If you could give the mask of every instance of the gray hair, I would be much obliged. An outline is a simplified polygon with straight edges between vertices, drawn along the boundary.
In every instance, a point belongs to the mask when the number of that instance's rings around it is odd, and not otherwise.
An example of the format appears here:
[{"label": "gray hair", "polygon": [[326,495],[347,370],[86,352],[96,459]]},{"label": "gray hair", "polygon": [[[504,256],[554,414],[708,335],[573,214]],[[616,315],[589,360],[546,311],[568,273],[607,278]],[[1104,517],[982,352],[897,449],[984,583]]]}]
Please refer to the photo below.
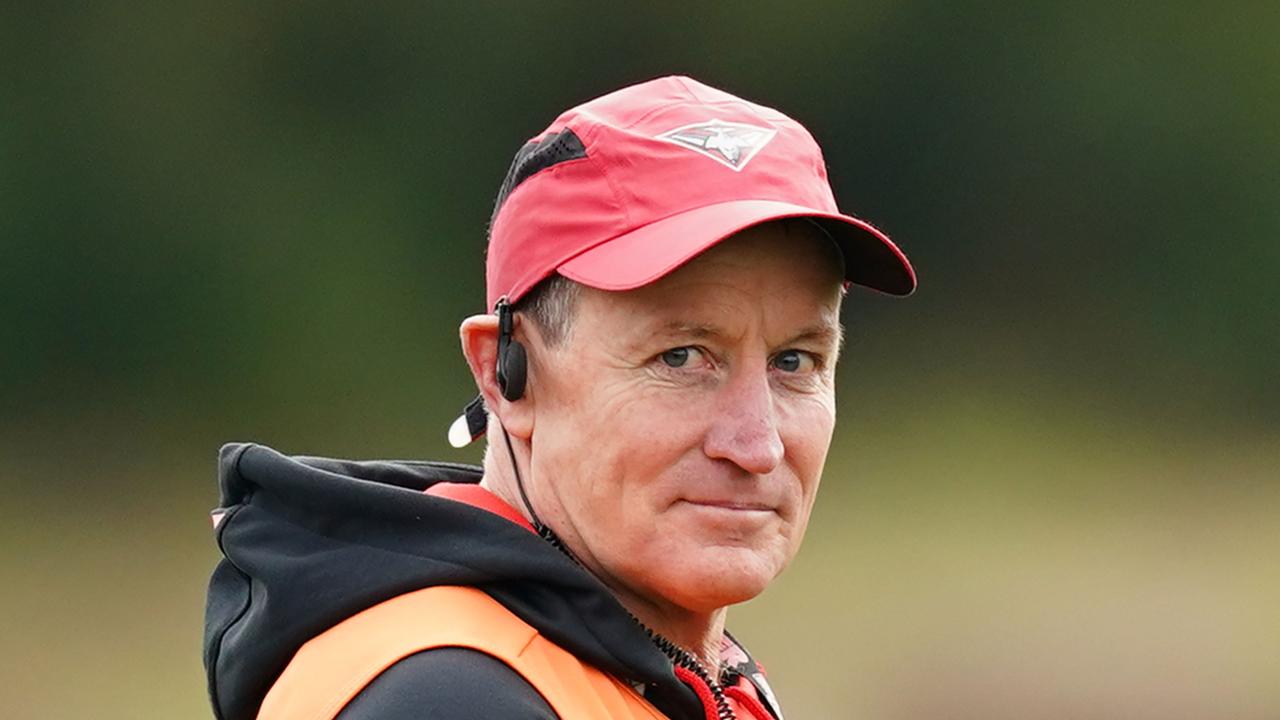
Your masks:
[{"label": "gray hair", "polygon": [[568,337],[571,332],[581,285],[558,274],[553,274],[536,285],[523,297],[514,304],[512,309],[528,318],[537,328],[547,346],[553,348],[560,346]]}]

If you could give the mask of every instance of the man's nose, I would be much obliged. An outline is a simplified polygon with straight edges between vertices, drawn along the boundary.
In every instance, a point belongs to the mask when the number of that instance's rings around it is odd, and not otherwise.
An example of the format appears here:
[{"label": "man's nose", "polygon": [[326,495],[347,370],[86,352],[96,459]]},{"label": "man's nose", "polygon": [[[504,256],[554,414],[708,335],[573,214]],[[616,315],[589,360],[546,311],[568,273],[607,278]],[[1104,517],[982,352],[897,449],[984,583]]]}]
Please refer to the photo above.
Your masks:
[{"label": "man's nose", "polygon": [[721,392],[704,446],[704,452],[711,458],[727,460],[754,474],[766,474],[777,468],[784,456],[784,446],[779,432],[775,400],[766,369],[743,373],[721,388]]}]

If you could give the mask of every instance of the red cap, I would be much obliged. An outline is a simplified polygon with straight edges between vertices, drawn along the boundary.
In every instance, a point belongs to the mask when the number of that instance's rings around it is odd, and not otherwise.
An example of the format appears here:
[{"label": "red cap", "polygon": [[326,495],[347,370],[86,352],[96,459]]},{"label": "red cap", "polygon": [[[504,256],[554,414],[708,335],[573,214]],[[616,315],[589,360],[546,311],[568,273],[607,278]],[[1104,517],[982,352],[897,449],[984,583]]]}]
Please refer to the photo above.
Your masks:
[{"label": "red cap", "polygon": [[909,295],[916,286],[915,274],[907,258],[884,234],[866,222],[838,211],[819,146],[803,126],[777,111],[749,102],[686,77],[665,77],[618,90],[565,112],[518,153],[500,192],[491,225],[487,264],[487,302],[491,310],[502,297],[515,303],[538,282],[556,272],[582,284],[605,290],[627,290],[653,282],[726,237],[762,222],[789,217],[812,217],[834,238],[844,254],[847,280],[890,294]]}]

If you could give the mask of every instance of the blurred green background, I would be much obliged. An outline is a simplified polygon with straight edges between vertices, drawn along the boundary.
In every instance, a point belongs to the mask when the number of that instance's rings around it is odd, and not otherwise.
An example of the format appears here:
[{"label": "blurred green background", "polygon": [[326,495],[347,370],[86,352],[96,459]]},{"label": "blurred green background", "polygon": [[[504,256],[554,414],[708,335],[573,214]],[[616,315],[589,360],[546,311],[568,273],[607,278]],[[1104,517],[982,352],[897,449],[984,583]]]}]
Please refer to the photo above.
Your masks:
[{"label": "blurred green background", "polygon": [[800,3],[24,3],[0,9],[0,578],[0,717],[13,718],[208,717],[199,652],[204,583],[217,557],[206,512],[215,504],[214,453],[222,441],[254,439],[293,453],[476,460],[446,447],[443,431],[472,392],[455,340],[458,320],[483,308],[483,238],[493,196],[515,149],[568,106],[631,82],[677,71],[784,110],[808,125],[823,144],[841,205],[890,231],[918,265],[922,288],[906,302],[855,291],[845,312],[851,338],[841,371],[841,423],[805,551],[772,590],[732,615],[731,624],[768,666],[792,718],[1177,719],[1280,718],[1280,3],[1006,3],[832,0]]}]

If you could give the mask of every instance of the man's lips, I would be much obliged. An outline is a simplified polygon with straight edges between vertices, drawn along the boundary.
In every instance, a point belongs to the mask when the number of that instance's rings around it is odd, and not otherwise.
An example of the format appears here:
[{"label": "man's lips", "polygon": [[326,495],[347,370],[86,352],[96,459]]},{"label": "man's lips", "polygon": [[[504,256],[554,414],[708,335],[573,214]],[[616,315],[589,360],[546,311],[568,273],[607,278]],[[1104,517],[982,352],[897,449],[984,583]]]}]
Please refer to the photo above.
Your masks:
[{"label": "man's lips", "polygon": [[694,506],[712,508],[730,511],[753,512],[773,512],[776,508],[771,504],[758,501],[744,500],[739,498],[729,499],[701,498],[682,498],[680,501]]}]

